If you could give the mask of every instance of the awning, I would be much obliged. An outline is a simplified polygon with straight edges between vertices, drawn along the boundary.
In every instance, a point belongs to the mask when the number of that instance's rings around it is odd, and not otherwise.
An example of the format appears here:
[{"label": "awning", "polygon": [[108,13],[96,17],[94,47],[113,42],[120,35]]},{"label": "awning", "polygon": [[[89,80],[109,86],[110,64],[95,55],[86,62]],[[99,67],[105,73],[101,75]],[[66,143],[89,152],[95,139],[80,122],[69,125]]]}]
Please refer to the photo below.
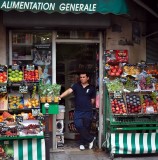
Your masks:
[{"label": "awning", "polygon": [[42,11],[49,13],[58,12],[63,14],[64,13],[69,13],[69,12],[77,14],[80,13],[89,13],[87,14],[98,13],[105,14],[110,13],[119,15],[120,14],[127,14],[127,6],[125,2],[125,0],[0,0],[0,10],[9,11],[14,10],[22,12],[25,11],[30,11],[36,13]]}]

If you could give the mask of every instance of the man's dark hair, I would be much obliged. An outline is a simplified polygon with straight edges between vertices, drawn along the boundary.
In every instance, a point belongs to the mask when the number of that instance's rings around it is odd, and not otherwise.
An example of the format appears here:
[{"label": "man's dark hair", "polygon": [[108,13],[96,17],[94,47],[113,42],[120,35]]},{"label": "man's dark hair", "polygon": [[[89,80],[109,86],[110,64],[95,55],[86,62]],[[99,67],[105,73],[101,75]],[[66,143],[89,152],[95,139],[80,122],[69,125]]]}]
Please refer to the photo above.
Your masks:
[{"label": "man's dark hair", "polygon": [[80,71],[79,75],[84,74],[86,74],[87,77],[90,77],[90,74],[88,72],[84,71]]}]

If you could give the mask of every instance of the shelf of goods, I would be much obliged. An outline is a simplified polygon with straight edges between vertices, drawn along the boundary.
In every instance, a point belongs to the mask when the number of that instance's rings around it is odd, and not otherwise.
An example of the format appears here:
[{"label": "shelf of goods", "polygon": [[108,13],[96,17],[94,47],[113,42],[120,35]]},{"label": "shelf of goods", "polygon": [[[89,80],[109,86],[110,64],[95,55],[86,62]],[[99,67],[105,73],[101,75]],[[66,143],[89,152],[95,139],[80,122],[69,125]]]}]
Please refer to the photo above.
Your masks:
[{"label": "shelf of goods", "polygon": [[66,111],[66,115],[68,115],[64,118],[66,118],[65,125],[66,125],[65,130],[65,135],[64,133],[65,138],[70,139],[78,139],[79,137],[79,135],[76,128],[75,129],[74,120],[74,96],[71,96],[67,98],[67,102],[68,108]]},{"label": "shelf of goods", "polygon": [[[19,160],[25,158],[37,160],[45,160],[45,149],[44,128],[45,130],[44,122],[45,116],[44,118],[45,111],[44,104],[41,103],[38,91],[39,87],[39,80],[38,67],[30,65],[22,66],[11,66],[1,65],[0,68],[0,158],[5,159],[10,158]],[[50,105],[49,114],[59,114],[58,104],[51,101]],[[55,92],[55,86],[53,90]]]},{"label": "shelf of goods", "polygon": [[[156,143],[158,139],[158,132],[157,134],[158,126],[158,99],[157,82],[158,74],[149,74],[151,66],[151,64],[140,63],[136,64],[124,64],[117,63],[113,64],[105,64],[105,75],[106,75],[104,80],[105,84],[105,120],[104,118],[105,126],[105,138],[106,136],[105,146],[110,152],[111,159],[114,159],[114,154],[134,154],[155,153],[158,151],[158,147]],[[158,69],[158,65],[154,64],[156,69]],[[119,75],[114,73],[119,72]],[[117,71],[119,67],[120,71]]]}]

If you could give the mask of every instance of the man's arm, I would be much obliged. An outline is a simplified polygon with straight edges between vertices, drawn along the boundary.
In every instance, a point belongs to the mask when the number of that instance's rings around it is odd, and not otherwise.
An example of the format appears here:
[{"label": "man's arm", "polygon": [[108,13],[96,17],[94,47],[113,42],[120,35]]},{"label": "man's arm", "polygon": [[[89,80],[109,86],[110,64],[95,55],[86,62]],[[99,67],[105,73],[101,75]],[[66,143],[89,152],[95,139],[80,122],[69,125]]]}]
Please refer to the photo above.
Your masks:
[{"label": "man's arm", "polygon": [[70,88],[68,89],[59,96],[59,99],[63,98],[67,96],[73,92],[72,88]]},{"label": "man's arm", "polygon": [[95,98],[91,99],[92,106],[93,105],[95,104]]}]

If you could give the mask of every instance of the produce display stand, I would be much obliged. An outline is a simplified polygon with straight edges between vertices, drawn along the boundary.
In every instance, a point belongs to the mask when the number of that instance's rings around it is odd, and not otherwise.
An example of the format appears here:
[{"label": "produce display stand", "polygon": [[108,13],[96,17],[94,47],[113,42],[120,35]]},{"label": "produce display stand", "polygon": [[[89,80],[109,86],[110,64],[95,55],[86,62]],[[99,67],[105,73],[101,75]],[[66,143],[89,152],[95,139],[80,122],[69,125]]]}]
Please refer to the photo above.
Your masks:
[{"label": "produce display stand", "polygon": [[[115,61],[115,58],[111,59],[109,55],[106,59],[106,63],[108,60],[111,63],[105,64],[105,76],[104,83],[105,81],[104,98],[105,102],[104,123],[104,128],[105,142],[103,143],[105,147],[110,153],[110,158],[113,159],[115,155],[124,154],[142,154],[157,153],[158,151],[158,114],[158,90],[157,86],[158,72],[158,64],[148,64],[142,63],[133,65],[129,64],[121,65],[119,61]],[[113,51],[113,57],[115,57],[115,53]],[[154,73],[150,72],[154,70]]]},{"label": "produce display stand", "polygon": [[106,114],[105,125],[106,127],[105,131],[106,137],[106,147],[110,152],[110,158],[113,159],[115,154],[139,154],[150,153],[154,153],[158,152],[158,147],[157,143],[158,139],[158,134],[156,131],[158,128],[158,118],[157,114],[147,115],[140,114],[138,115],[114,115],[111,113],[108,92],[106,96],[107,97],[106,102]]},{"label": "produce display stand", "polygon": [[[33,160],[45,160],[46,158],[46,146],[45,139],[44,135],[36,135],[32,136],[1,136],[0,139],[0,148],[3,147],[3,152],[1,152],[1,148],[0,151],[0,158],[2,157],[12,158],[16,160],[28,159]],[[59,113],[59,108],[57,103],[49,103],[49,114],[53,115]],[[42,108],[42,113],[44,114],[46,113],[44,109],[44,104],[41,104]],[[9,151],[8,149],[9,147]]]},{"label": "produce display stand", "polygon": [[[54,115],[59,113],[59,109],[58,104],[53,97],[60,92],[60,85],[56,84],[43,84],[41,79],[39,77],[38,71],[38,67],[33,65],[28,65],[24,66],[14,65],[8,67],[5,65],[0,65],[0,127],[0,159],[6,160],[8,159],[21,160],[25,159],[32,160],[43,160],[47,159],[46,155],[47,151],[49,152],[47,143],[49,131],[49,119],[45,118],[50,114]],[[46,113],[45,103],[49,103],[49,108],[48,113]],[[41,99],[45,95],[46,102],[42,103]]]}]

